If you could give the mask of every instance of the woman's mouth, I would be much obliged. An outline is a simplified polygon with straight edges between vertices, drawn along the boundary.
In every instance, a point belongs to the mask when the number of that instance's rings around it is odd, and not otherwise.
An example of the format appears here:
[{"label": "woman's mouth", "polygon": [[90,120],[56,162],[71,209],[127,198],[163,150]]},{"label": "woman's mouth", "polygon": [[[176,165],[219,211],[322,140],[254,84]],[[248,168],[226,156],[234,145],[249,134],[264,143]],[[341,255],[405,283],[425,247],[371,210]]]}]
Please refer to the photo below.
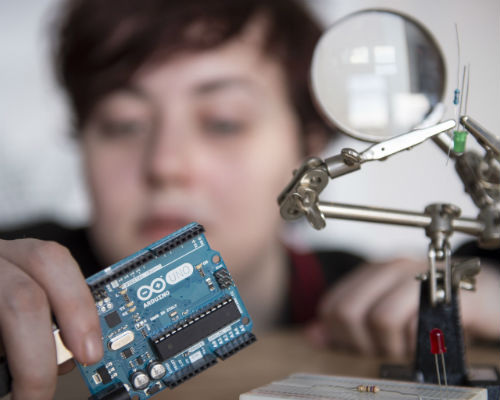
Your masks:
[{"label": "woman's mouth", "polygon": [[140,224],[139,231],[141,235],[145,237],[149,241],[155,241],[160,239],[172,233],[193,221],[185,219],[177,218],[153,217],[147,219],[142,223]]}]

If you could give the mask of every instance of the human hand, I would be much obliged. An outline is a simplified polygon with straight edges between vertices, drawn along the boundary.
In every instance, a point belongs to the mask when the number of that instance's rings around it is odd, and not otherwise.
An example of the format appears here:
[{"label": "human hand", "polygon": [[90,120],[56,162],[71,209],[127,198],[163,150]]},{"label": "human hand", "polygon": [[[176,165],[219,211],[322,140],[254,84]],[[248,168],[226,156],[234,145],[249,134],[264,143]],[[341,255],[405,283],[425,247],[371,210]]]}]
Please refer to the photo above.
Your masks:
[{"label": "human hand", "polygon": [[389,262],[364,264],[333,286],[322,299],[318,310],[319,320],[308,327],[306,334],[316,345],[331,345],[352,350],[364,354],[382,354],[395,358],[405,357],[412,353],[415,347],[419,296],[419,282],[415,279],[416,275],[427,270],[427,262],[407,259],[396,259]]},{"label": "human hand", "polygon": [[[319,320],[308,327],[306,334],[316,345],[331,345],[350,349],[363,354],[381,354],[395,358],[407,357],[415,352],[420,283],[413,277],[429,268],[426,262],[407,259],[397,259],[389,262],[365,264],[332,287],[323,298],[319,308]],[[460,304],[462,323],[467,336],[488,340],[498,340],[500,321],[500,312],[495,305],[500,304],[500,273],[493,267],[484,264],[477,278],[476,292],[460,291]]]},{"label": "human hand", "polygon": [[460,294],[460,307],[462,315],[462,321],[466,337],[475,338],[492,341],[498,341],[500,338],[500,310],[498,305],[500,304],[500,274],[499,269],[486,262],[481,262],[481,270],[476,279],[476,289],[474,292],[462,290]]},{"label": "human hand", "polygon": [[[53,398],[58,373],[55,345],[52,333],[52,313],[55,317],[65,344],[79,362],[90,364],[99,361],[103,354],[100,326],[94,302],[80,269],[68,250],[57,243],[32,239],[21,239],[17,240],[0,240],[0,335],[6,354],[12,379],[12,399],[44,400]],[[69,369],[67,364],[59,372],[65,372]]]}]

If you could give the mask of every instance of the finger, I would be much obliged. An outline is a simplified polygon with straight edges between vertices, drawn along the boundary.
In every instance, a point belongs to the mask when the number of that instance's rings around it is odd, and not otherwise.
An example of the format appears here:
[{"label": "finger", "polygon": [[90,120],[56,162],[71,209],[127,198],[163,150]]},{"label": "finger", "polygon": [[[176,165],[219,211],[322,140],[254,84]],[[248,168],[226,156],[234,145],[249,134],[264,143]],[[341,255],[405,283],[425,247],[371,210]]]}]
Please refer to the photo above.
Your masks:
[{"label": "finger", "polygon": [[403,358],[408,354],[410,345],[408,342],[408,325],[411,319],[415,318],[418,307],[418,298],[419,286],[417,280],[408,277],[397,282],[378,298],[371,308],[368,315],[368,324],[372,333],[377,352],[395,358]]},{"label": "finger", "polygon": [[324,324],[325,328],[328,332],[330,342],[337,347],[341,347],[366,354],[370,352],[372,346],[370,338],[363,326],[364,320],[366,297],[362,295],[364,285],[359,283],[365,280],[369,282],[375,269],[360,268],[341,281],[331,289],[323,299],[320,305],[319,313],[321,320]]},{"label": "finger", "polygon": [[63,375],[68,373],[74,369],[75,365],[75,364],[73,360],[69,360],[63,363],[58,366],[58,375]]},{"label": "finger", "polygon": [[46,294],[59,326],[64,343],[78,361],[82,363],[92,364],[100,360],[103,354],[100,326],[94,301],[82,274],[76,262],[66,248],[54,242],[40,241],[35,239],[11,240],[6,247],[6,241],[0,241],[0,252],[13,263],[19,266],[34,280],[42,287]]},{"label": "finger", "polygon": [[330,343],[336,347],[362,354],[373,354],[374,347],[371,340],[370,336],[364,326],[364,316],[362,312],[352,312],[353,308],[343,307],[330,314],[328,318],[324,320],[325,326],[324,331],[328,332]]},{"label": "finger", "polygon": [[23,399],[44,400],[51,399],[54,393],[56,382],[56,361],[55,346],[52,334],[50,310],[48,302],[43,290],[26,274],[7,260],[0,258],[0,269],[2,276],[2,286],[0,292],[0,334],[3,341],[12,379],[12,400]]},{"label": "finger", "polygon": [[498,340],[498,335],[500,323],[500,310],[496,307],[491,307],[500,303],[500,274],[498,270],[495,266],[482,263],[481,271],[476,279],[476,289],[474,292],[466,291],[461,291],[460,296],[460,306],[464,329],[466,333],[475,337],[485,340],[493,341]]},{"label": "finger", "polygon": [[406,326],[406,334],[408,346],[407,349],[407,358],[413,358],[416,353],[417,336],[418,320],[418,310],[416,310],[414,314],[410,316],[408,324]]},{"label": "finger", "polygon": [[402,270],[396,265],[382,265],[372,264],[360,268],[343,280],[328,293],[320,307],[320,315],[327,325],[329,330],[332,342],[340,346],[346,346],[359,352],[369,354],[373,353],[377,347],[368,324],[369,313],[372,306],[401,278]]}]

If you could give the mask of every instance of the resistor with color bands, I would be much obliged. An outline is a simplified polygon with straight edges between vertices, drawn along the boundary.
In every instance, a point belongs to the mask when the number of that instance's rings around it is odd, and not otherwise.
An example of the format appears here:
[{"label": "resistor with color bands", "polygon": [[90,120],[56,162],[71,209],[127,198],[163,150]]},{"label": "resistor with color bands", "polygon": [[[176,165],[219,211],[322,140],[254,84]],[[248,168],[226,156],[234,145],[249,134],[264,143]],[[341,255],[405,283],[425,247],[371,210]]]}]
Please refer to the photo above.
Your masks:
[{"label": "resistor with color bands", "polygon": [[458,105],[459,103],[460,95],[460,91],[459,89],[455,89],[454,94],[454,98],[453,103],[454,105]]},{"label": "resistor with color bands", "polygon": [[357,388],[358,391],[361,392],[377,393],[381,390],[380,389],[378,386],[374,385],[359,385]]}]

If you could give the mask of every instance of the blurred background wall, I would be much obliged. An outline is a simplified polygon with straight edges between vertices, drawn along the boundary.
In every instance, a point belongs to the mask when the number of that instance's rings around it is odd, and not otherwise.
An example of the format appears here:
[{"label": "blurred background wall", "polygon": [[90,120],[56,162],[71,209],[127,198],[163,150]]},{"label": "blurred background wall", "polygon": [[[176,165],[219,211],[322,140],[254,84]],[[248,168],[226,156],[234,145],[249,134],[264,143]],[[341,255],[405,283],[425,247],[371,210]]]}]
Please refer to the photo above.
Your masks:
[{"label": "blurred background wall", "polygon": [[0,227],[3,228],[35,219],[54,218],[65,223],[76,225],[83,223],[87,217],[87,203],[80,175],[76,144],[69,137],[69,120],[65,103],[53,76],[50,55],[51,22],[59,0],[21,0],[16,2],[6,1],[0,2],[0,182]]},{"label": "blurred background wall", "polygon": [[[54,219],[68,225],[83,225],[88,217],[88,205],[81,172],[77,144],[71,140],[68,113],[51,71],[49,37],[54,12],[60,0],[19,0],[15,2],[0,1],[0,185],[0,230],[36,219]],[[473,2],[461,0],[305,0],[326,26],[349,13],[360,9],[381,7],[403,12],[421,22],[434,35],[444,54],[448,75],[445,102],[447,109],[445,117],[453,117],[452,98],[455,87],[457,58],[455,22],[460,32],[462,63],[471,63],[468,113],[490,131],[500,134],[500,2],[496,0],[480,0]],[[447,162],[446,157],[433,143],[426,143],[408,152],[404,152],[384,162],[365,164],[362,170],[333,181],[322,195],[322,200],[416,211],[423,211],[428,203],[449,202],[460,206],[463,215],[473,217],[477,214],[454,171],[453,162]],[[404,254],[420,257],[425,255],[427,243],[423,230],[356,222],[328,220],[326,229],[318,232],[302,223],[293,225],[289,237],[290,241],[305,241],[317,247],[342,247],[355,250],[378,259]],[[323,156],[337,154],[344,146],[362,150],[369,145],[346,137],[331,145]],[[457,244],[468,238],[456,233],[452,243]]]}]

